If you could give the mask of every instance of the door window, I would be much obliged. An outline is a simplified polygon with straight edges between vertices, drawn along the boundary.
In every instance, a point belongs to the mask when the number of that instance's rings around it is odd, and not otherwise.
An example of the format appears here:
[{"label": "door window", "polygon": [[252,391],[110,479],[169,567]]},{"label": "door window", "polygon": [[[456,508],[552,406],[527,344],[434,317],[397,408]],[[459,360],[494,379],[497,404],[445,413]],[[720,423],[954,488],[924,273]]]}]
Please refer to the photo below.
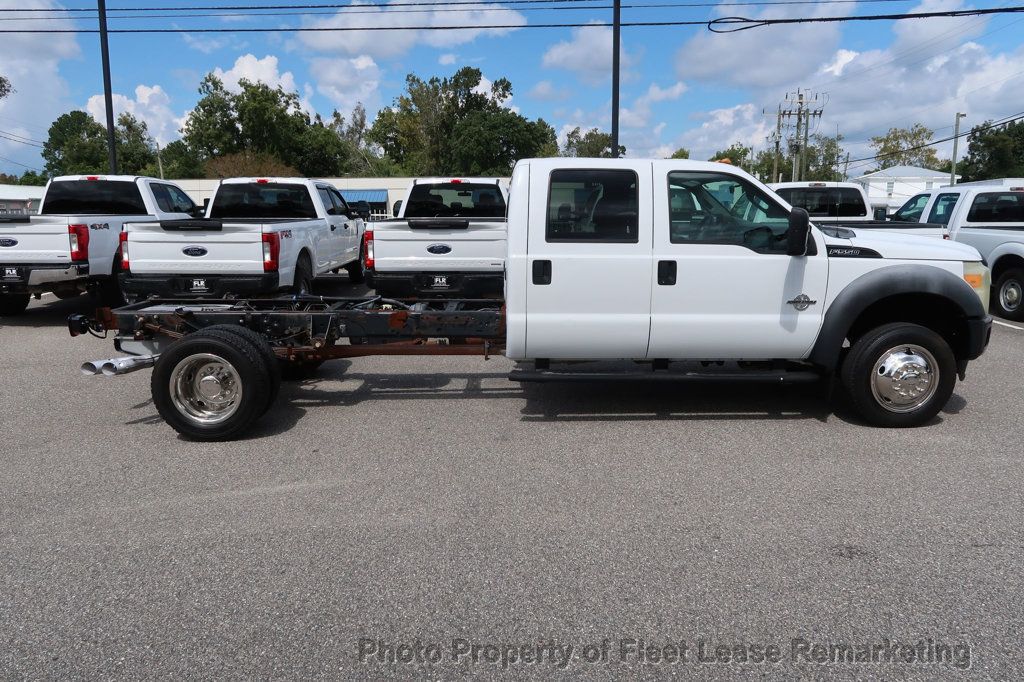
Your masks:
[{"label": "door window", "polygon": [[318,192],[325,209],[328,215],[338,215],[338,212],[335,206],[331,193],[327,187],[317,187]]},{"label": "door window", "polygon": [[350,212],[350,208],[343,196],[336,190],[332,189],[331,194],[334,200],[335,207],[341,215],[348,215]]},{"label": "door window", "polygon": [[604,243],[637,243],[639,206],[637,189],[638,177],[633,170],[603,170],[565,169],[552,171],[550,178],[546,231],[546,242],[573,242],[580,241]]},{"label": "door window", "polygon": [[670,241],[675,244],[725,244],[742,246],[759,253],[785,253],[789,213],[760,189],[739,177],[717,172],[680,171],[668,175]]},{"label": "door window", "polygon": [[1024,192],[993,192],[980,194],[975,199],[967,217],[967,222],[982,222],[1003,223],[1024,222]]},{"label": "door window", "polygon": [[959,193],[945,193],[938,195],[929,214],[927,222],[948,225],[950,218],[960,196]]},{"label": "door window", "polygon": [[910,199],[894,214],[893,219],[897,221],[912,222],[919,222],[930,196],[929,194],[919,194]]},{"label": "door window", "polygon": [[161,211],[169,213],[190,213],[195,207],[194,202],[185,193],[174,186],[160,183],[151,183],[151,187],[156,201]]}]

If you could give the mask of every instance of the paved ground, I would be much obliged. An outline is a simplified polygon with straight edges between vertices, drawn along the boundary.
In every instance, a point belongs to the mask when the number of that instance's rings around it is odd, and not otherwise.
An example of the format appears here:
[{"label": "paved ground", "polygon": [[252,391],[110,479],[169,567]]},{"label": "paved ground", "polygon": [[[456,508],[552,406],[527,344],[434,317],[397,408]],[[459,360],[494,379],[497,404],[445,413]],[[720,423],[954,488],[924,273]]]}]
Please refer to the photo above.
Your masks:
[{"label": "paved ground", "polygon": [[[3,320],[0,337],[0,677],[267,677],[494,676],[506,663],[515,675],[552,677],[573,645],[566,673],[613,677],[638,675],[1020,678],[1024,674],[1021,463],[1024,330],[997,327],[989,354],[976,363],[939,420],[926,428],[902,431],[867,429],[842,410],[834,414],[816,389],[593,385],[520,387],[507,381],[504,359],[360,359],[328,368],[320,379],[285,387],[282,400],[247,441],[209,446],[182,441],[159,420],[149,398],[147,371],[116,379],[82,377],[76,369],[83,360],[113,355],[109,341],[66,337],[62,318],[88,303],[46,297],[19,320]],[[880,663],[814,662],[847,654],[815,645],[872,645]],[[750,658],[779,657],[781,662],[722,663],[740,654],[735,645]],[[938,645],[951,646],[945,663],[931,663]],[[644,665],[629,640],[643,640]],[[379,661],[393,655],[413,663]]]}]

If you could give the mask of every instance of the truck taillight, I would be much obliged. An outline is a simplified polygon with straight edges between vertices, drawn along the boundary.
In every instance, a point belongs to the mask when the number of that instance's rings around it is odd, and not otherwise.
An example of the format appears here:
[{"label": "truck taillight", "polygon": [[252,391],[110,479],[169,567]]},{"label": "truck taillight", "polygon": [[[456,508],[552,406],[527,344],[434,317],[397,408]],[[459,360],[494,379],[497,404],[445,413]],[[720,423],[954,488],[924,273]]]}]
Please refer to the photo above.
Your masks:
[{"label": "truck taillight", "polygon": [[70,250],[71,260],[77,262],[88,261],[89,233],[88,225],[82,224],[69,224],[68,228],[70,244]]},{"label": "truck taillight", "polygon": [[263,248],[264,272],[276,272],[279,267],[280,245],[280,237],[278,233],[264,233],[262,236]]},{"label": "truck taillight", "polygon": [[369,270],[374,268],[374,243],[373,230],[366,230],[363,235],[364,253],[364,267]]},{"label": "truck taillight", "polygon": [[130,271],[129,258],[128,233],[124,231],[122,231],[119,236],[119,249],[121,260],[121,269],[126,272]]}]

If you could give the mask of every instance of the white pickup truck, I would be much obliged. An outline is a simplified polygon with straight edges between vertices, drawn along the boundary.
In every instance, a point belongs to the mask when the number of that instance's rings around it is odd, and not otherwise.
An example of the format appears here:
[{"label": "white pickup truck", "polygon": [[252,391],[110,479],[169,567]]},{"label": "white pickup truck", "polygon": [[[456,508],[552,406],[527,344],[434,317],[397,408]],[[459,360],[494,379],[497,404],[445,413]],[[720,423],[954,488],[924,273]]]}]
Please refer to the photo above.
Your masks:
[{"label": "white pickup truck", "polygon": [[16,315],[26,310],[31,296],[51,292],[62,298],[77,296],[88,289],[108,305],[118,303],[120,296],[116,276],[120,268],[119,237],[124,223],[188,218],[199,214],[200,210],[180,188],[167,181],[137,176],[80,175],[55,177],[46,187],[38,216],[0,217],[0,315]]},{"label": "white pickup truck", "polygon": [[139,299],[155,295],[197,297],[253,296],[271,294],[283,289],[299,294],[310,294],[315,276],[345,268],[353,281],[361,281],[360,252],[364,224],[333,186],[322,181],[294,178],[236,178],[223,180],[213,196],[204,219],[127,223],[122,239],[122,264],[121,285],[128,299]]},{"label": "white pickup truck", "polygon": [[929,190],[910,198],[896,213],[904,218],[943,224],[947,227],[951,239],[973,246],[978,250],[992,271],[993,291],[993,311],[1000,316],[1017,321],[1024,321],[1024,178],[1005,178],[961,184]]},{"label": "white pickup truck", "polygon": [[[93,320],[81,317],[69,319],[71,334],[116,328],[115,348],[134,356],[85,363],[83,372],[115,375],[153,366],[151,386],[156,409],[172,427],[190,439],[219,440],[239,437],[273,404],[279,383],[275,359],[307,363],[369,355],[487,355],[501,353],[521,364],[509,377],[521,381],[607,381],[617,379],[790,382],[836,379],[859,416],[872,426],[903,427],[927,424],[945,405],[970,362],[981,355],[989,342],[992,319],[987,313],[989,273],[975,248],[949,241],[811,225],[806,210],[793,209],[746,172],[724,164],[679,160],[551,158],[519,161],[511,179],[505,302],[484,306],[481,301],[385,302],[376,297],[306,301],[144,302]],[[382,337],[391,343],[350,343]]]},{"label": "white pickup truck", "polygon": [[508,193],[505,181],[495,178],[431,178],[413,180],[393,220],[375,222],[365,235],[364,270],[368,283],[381,296],[393,298],[488,297],[500,296],[503,288],[507,230],[505,219]]},{"label": "white pickup truck", "polygon": [[802,181],[770,184],[769,187],[792,206],[806,209],[813,223],[820,226],[834,225],[856,229],[871,229],[923,237],[946,238],[947,234],[943,225],[916,221],[909,221],[876,219],[870,200],[862,185],[850,182]]}]

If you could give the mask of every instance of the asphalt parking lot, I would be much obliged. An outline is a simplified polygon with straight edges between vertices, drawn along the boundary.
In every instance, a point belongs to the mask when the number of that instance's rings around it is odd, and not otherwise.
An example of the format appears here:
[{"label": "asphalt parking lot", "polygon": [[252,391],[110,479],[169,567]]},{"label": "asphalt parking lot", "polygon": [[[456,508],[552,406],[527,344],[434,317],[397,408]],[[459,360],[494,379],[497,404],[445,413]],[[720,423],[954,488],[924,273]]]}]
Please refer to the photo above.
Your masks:
[{"label": "asphalt parking lot", "polygon": [[[282,399],[245,441],[221,444],[186,443],[159,419],[149,397],[149,371],[112,379],[79,375],[81,361],[115,355],[110,341],[66,336],[64,317],[89,308],[88,298],[60,302],[51,296],[34,303],[25,317],[0,321],[0,669],[7,678],[272,677],[358,678],[495,676],[506,668],[517,676],[633,676],[914,678],[967,677],[1014,679],[1024,675],[1021,463],[1024,330],[997,325],[988,354],[974,364],[940,418],[925,428],[899,431],[868,428],[824,401],[818,387],[795,388],[597,384],[520,386],[506,380],[509,363],[501,358],[366,358],[327,365],[317,379],[284,386]],[[842,646],[875,648],[876,662],[833,660]]]}]

